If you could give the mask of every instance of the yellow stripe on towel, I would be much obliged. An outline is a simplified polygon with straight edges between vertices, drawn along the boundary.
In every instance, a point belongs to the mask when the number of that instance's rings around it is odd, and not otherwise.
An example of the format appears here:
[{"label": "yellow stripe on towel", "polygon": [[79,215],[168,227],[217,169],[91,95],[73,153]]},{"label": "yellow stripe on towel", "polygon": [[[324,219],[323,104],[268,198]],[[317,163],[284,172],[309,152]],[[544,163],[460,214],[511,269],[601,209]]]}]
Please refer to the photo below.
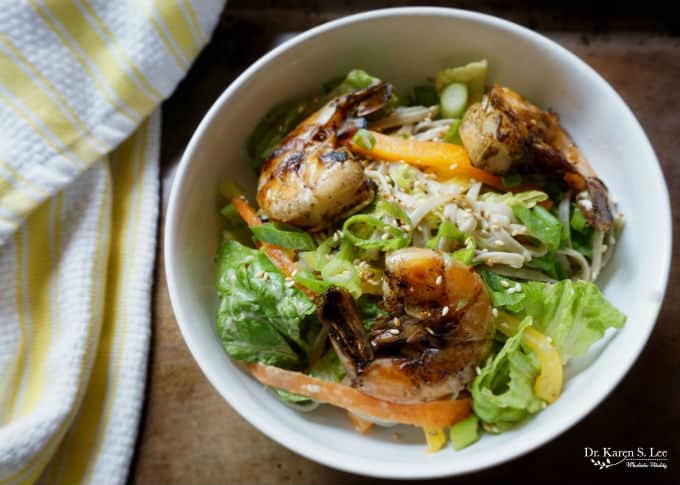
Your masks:
[{"label": "yellow stripe on towel", "polygon": [[60,483],[86,483],[91,474],[108,424],[108,418],[115,394],[121,357],[125,340],[128,308],[124,300],[128,293],[129,276],[135,272],[134,260],[139,228],[141,201],[141,188],[144,184],[143,170],[149,133],[147,120],[132,138],[127,141],[115,152],[111,162],[114,190],[112,213],[111,248],[108,271],[108,284],[100,344],[86,395],[80,412],[72,427],[70,434],[79,438],[69,443],[67,455],[62,457]]}]

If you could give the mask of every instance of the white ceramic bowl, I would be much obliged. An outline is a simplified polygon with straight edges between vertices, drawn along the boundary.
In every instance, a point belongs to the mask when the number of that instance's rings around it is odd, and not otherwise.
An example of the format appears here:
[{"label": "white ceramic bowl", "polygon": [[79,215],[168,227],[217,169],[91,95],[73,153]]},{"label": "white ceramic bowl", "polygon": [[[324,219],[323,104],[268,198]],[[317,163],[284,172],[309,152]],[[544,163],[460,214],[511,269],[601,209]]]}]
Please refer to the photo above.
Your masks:
[{"label": "white ceramic bowl", "polygon": [[[381,477],[416,478],[447,476],[484,468],[514,458],[551,440],[581,419],[606,397],[635,361],[653,328],[667,282],[671,244],[671,225],[668,192],[655,155],[637,120],[616,92],[590,67],[557,44],[529,30],[501,19],[465,11],[435,8],[403,8],[368,12],[333,21],[301,34],[265,55],[233,82],[210,109],[193,136],[179,166],[170,198],[165,235],[165,263],[172,304],[185,341],[205,375],[230,405],[258,429],[291,450],[326,465],[356,473]],[[404,91],[441,69],[484,57],[489,59],[490,79],[512,87],[541,105],[556,110],[570,133],[618,200],[627,224],[615,255],[600,281],[608,298],[628,315],[628,322],[620,332],[608,334],[608,345],[596,345],[586,357],[571,362],[566,371],[568,377],[561,399],[516,429],[497,436],[486,435],[477,443],[458,453],[449,448],[433,455],[426,453],[420,429],[400,427],[401,439],[396,441],[390,428],[363,436],[353,431],[344,413],[326,406],[311,414],[297,413],[284,406],[259,384],[234,365],[224,352],[214,330],[216,302],[214,258],[218,239],[218,183],[231,178],[254,190],[256,178],[249,167],[244,146],[246,138],[263,114],[280,102],[318,92],[323,82],[356,67],[364,68]]]}]

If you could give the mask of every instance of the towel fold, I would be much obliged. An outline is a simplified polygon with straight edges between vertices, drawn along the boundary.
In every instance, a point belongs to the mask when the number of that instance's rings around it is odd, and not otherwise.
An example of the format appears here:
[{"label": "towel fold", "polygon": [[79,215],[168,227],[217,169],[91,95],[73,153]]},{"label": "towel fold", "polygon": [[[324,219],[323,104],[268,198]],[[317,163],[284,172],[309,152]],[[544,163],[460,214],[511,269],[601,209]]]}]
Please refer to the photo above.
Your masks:
[{"label": "towel fold", "polygon": [[160,103],[170,94],[210,36],[223,5],[217,0],[31,0],[5,3],[0,10],[0,485],[18,483],[79,484],[124,484],[135,443],[144,393],[150,332],[150,305],[158,210],[158,171],[160,132]]}]

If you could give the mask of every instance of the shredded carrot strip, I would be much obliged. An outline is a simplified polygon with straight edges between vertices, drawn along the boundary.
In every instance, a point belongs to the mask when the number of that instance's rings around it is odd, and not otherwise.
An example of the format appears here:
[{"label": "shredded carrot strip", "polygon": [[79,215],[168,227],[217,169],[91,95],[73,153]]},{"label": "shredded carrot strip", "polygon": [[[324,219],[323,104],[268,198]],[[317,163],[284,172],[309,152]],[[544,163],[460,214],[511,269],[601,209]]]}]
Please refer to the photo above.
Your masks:
[{"label": "shredded carrot strip", "polygon": [[344,385],[319,379],[301,373],[257,363],[247,365],[250,371],[254,377],[263,384],[312,398],[350,411],[382,420],[412,425],[422,427],[448,427],[470,415],[470,399],[444,400],[413,404],[402,404],[379,400],[365,394],[354,388]]},{"label": "shredded carrot strip", "polygon": [[[264,248],[267,255],[272,262],[288,277],[293,278],[298,268],[294,261],[293,262],[284,249],[276,245],[268,243],[259,244]],[[263,224],[256,212],[243,196],[237,196],[230,200],[241,217],[250,227]],[[307,296],[313,299],[318,296],[308,288],[302,285],[295,285]]]}]

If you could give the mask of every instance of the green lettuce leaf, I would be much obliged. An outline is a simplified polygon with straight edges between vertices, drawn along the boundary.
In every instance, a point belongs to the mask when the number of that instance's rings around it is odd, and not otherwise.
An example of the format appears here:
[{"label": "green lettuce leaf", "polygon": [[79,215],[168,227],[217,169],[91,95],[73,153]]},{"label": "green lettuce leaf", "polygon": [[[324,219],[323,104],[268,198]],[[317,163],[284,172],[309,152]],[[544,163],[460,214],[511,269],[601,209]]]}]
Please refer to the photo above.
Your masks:
[{"label": "green lettuce leaf", "polygon": [[318,360],[310,367],[310,375],[313,377],[332,382],[339,382],[345,377],[345,372],[335,351],[331,348]]},{"label": "green lettuce leaf", "polygon": [[537,329],[552,339],[564,362],[570,358],[584,354],[592,344],[601,339],[608,328],[621,328],[625,323],[627,317],[609,302],[594,283],[580,280],[574,281],[566,279],[555,283],[545,283],[534,281],[521,283],[502,277],[490,270],[482,270],[480,272],[494,306],[500,308],[504,308],[521,318],[531,316]]},{"label": "green lettuce leaf", "polygon": [[472,387],[473,409],[475,413],[485,424],[486,429],[493,431],[501,431],[510,427],[522,420],[530,414],[539,411],[543,403],[534,395],[533,388],[534,382],[538,374],[540,367],[534,355],[523,350],[521,343],[525,329],[533,323],[531,317],[527,317],[521,322],[518,333],[507,339],[500,351],[493,357],[489,358],[477,377],[473,380]]},{"label": "green lettuce leaf", "polygon": [[309,345],[303,337],[302,328],[303,320],[315,311],[315,304],[295,287],[287,283],[284,276],[262,251],[249,248],[233,240],[227,240],[220,246],[217,257],[217,288],[219,299],[217,318],[217,332],[227,353],[235,359],[250,362],[260,362],[287,368],[301,368]]},{"label": "green lettuce leaf", "polygon": [[592,344],[601,339],[608,328],[622,328],[627,317],[609,302],[593,282],[564,280],[554,284],[531,282],[522,285],[525,296],[524,307],[519,313],[534,316],[534,326],[552,339],[565,362],[570,358],[584,354]]},{"label": "green lettuce leaf", "polygon": [[509,192],[504,193],[486,192],[480,196],[480,200],[491,203],[498,204],[502,204],[511,207],[518,205],[528,209],[537,206],[535,205],[548,199],[548,195],[544,192],[536,190],[515,193]]},{"label": "green lettuce leaf", "polygon": [[529,229],[530,235],[541,241],[551,250],[557,250],[560,246],[562,239],[562,223],[553,215],[541,206],[536,206],[530,209],[521,205],[516,205],[512,207],[514,215],[519,221]]}]

